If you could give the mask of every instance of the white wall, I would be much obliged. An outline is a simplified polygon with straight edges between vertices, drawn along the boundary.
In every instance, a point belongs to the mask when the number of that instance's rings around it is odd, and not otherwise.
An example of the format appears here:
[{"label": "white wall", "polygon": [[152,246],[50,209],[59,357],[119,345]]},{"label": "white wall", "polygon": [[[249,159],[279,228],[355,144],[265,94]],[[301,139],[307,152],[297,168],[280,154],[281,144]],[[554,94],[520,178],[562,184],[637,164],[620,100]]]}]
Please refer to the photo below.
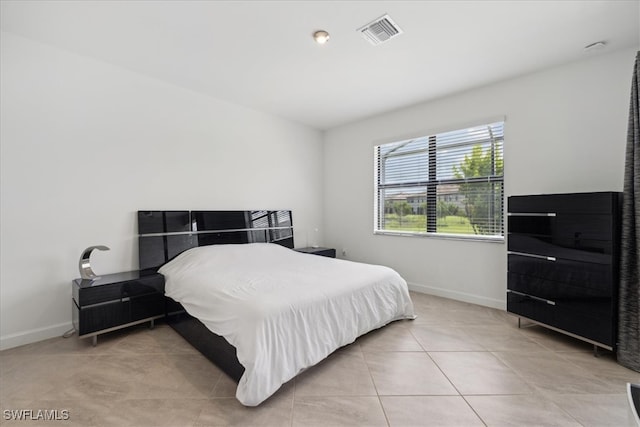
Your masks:
[{"label": "white wall", "polygon": [[58,335],[71,327],[71,280],[79,275],[77,264],[82,249],[97,244],[110,246],[110,252],[93,252],[92,267],[99,274],[137,269],[136,210],[189,209],[292,209],[298,245],[306,245],[307,232],[322,225],[322,133],[269,115],[206,97],[129,71],[3,32],[1,39],[1,186],[0,349]]},{"label": "white wall", "polygon": [[325,134],[325,243],[341,250],[345,247],[349,259],[389,265],[397,269],[415,290],[500,308],[505,307],[506,273],[506,244],[447,240],[443,239],[373,235],[373,145],[481,123],[500,116],[505,117],[505,195],[561,192],[622,191],[624,155],[632,69],[636,50],[624,50],[566,65],[379,116],[330,130]]}]

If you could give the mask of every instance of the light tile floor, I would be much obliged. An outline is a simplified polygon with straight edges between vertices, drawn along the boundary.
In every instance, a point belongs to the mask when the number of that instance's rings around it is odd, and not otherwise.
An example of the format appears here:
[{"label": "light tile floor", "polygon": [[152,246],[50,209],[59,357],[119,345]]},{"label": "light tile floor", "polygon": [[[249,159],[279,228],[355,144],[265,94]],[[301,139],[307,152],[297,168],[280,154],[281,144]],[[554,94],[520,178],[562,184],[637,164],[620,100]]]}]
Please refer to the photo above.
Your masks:
[{"label": "light tile floor", "polygon": [[[88,340],[58,338],[0,352],[0,401],[2,425],[147,426],[522,426],[634,426],[625,393],[626,382],[640,383],[640,374],[618,365],[608,352],[594,358],[591,345],[536,326],[518,329],[516,318],[502,311],[427,295],[411,293],[418,316],[417,320],[396,322],[362,337],[288,383],[258,408],[243,407],[234,397],[234,383],[168,326],[161,324],[152,329],[137,327],[101,336],[95,348]],[[68,410],[69,419],[65,421],[6,421],[5,410]]]}]

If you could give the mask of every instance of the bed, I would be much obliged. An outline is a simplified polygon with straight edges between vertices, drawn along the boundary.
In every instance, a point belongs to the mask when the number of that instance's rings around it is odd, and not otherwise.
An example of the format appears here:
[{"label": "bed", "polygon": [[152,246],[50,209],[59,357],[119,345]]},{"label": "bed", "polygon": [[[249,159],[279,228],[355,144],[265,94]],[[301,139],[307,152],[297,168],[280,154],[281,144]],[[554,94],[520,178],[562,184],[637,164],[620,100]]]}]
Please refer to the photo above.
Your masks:
[{"label": "bed", "polygon": [[290,211],[139,211],[138,215],[139,227],[139,249],[141,269],[156,269],[165,276],[165,290],[169,324],[238,383],[236,398],[246,406],[257,406],[278,390],[280,386],[302,371],[318,363],[337,349],[354,341],[357,337],[396,320],[414,318],[413,307],[405,281],[390,268],[300,253],[293,250],[293,225]]}]

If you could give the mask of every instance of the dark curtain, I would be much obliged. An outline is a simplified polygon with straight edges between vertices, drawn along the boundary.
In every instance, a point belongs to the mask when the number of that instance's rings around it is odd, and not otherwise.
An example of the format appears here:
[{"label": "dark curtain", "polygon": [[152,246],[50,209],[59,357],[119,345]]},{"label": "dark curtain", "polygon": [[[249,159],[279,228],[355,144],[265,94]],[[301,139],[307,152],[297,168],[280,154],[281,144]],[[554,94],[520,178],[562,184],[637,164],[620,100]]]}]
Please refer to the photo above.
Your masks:
[{"label": "dark curtain", "polygon": [[639,96],[640,78],[640,52],[637,52],[632,81],[624,177],[620,271],[619,306],[618,362],[629,368],[640,372],[640,222],[639,218],[640,214],[640,100]]}]

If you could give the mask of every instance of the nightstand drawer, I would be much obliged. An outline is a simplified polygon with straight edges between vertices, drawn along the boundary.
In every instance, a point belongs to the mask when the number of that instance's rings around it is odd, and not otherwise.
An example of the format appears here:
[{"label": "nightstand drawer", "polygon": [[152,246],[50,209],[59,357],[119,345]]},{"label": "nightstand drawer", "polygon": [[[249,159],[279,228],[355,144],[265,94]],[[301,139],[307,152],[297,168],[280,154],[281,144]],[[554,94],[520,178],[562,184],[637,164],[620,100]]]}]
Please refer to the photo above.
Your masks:
[{"label": "nightstand drawer", "polygon": [[334,258],[336,257],[336,250],[333,248],[315,247],[307,247],[303,248],[299,248],[293,249],[298,252],[316,255]]},{"label": "nightstand drawer", "polygon": [[74,279],[73,297],[80,307],[101,303],[150,294],[164,292],[164,279],[162,275],[158,274],[154,274],[146,276],[130,276],[135,278],[126,279],[130,275],[123,273],[113,275],[105,275],[96,280],[92,281]]},{"label": "nightstand drawer", "polygon": [[164,313],[164,295],[160,293],[155,293],[141,296],[91,305],[80,308],[74,301],[74,308],[77,312],[74,316],[75,326],[80,336],[112,328],[145,319],[161,317]]}]

